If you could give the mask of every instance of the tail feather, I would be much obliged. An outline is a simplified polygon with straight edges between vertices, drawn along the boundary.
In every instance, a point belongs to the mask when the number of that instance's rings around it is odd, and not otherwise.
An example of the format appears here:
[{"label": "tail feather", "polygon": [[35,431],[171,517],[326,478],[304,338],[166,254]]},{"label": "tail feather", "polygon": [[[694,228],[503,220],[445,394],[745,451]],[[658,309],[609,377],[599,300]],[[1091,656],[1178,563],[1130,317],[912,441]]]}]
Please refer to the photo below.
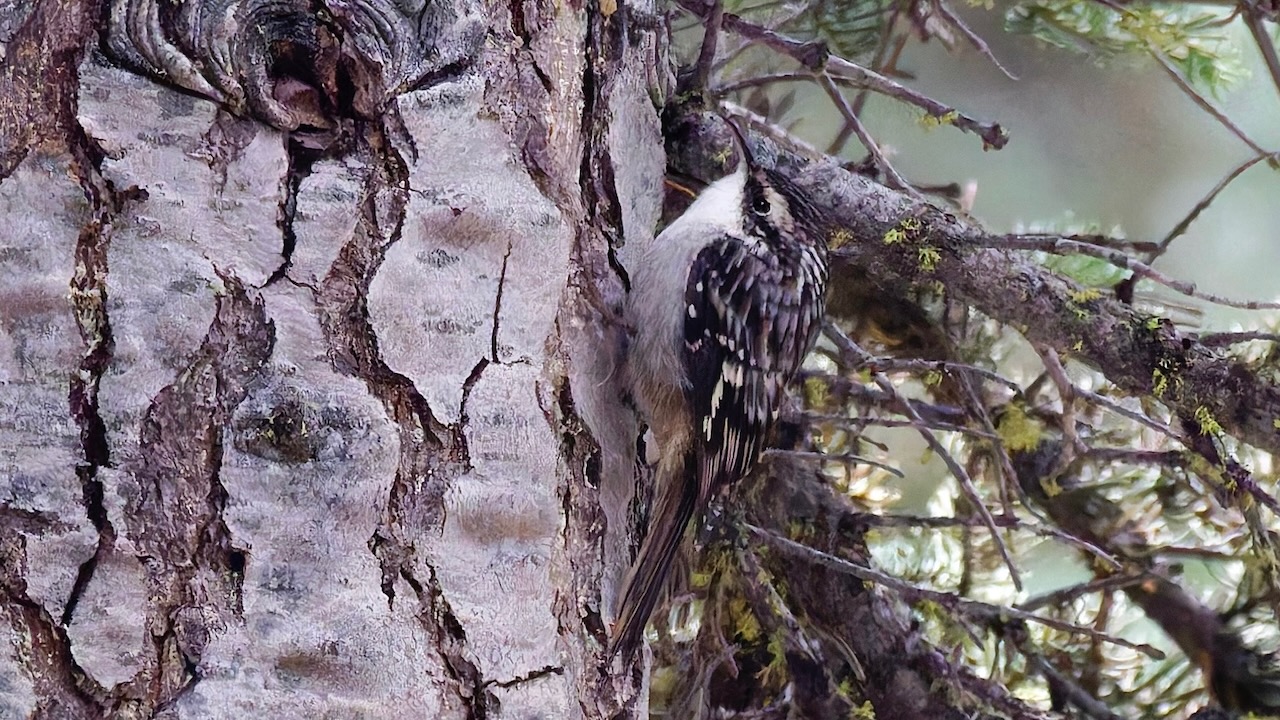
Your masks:
[{"label": "tail feather", "polygon": [[687,527],[697,510],[698,492],[691,473],[686,472],[672,482],[663,482],[661,477],[657,485],[659,496],[650,515],[650,527],[636,559],[624,582],[618,614],[609,654],[631,657],[639,646],[647,623],[661,594],[670,569]]}]

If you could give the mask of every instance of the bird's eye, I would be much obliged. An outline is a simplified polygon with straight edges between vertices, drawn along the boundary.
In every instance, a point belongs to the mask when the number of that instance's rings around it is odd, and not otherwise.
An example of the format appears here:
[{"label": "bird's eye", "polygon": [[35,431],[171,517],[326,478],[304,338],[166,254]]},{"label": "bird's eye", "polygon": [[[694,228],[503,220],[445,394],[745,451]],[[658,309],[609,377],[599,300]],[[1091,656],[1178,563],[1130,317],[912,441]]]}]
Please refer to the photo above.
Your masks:
[{"label": "bird's eye", "polygon": [[755,198],[752,203],[752,209],[755,214],[762,216],[768,215],[771,209],[770,202],[765,197],[761,196]]}]

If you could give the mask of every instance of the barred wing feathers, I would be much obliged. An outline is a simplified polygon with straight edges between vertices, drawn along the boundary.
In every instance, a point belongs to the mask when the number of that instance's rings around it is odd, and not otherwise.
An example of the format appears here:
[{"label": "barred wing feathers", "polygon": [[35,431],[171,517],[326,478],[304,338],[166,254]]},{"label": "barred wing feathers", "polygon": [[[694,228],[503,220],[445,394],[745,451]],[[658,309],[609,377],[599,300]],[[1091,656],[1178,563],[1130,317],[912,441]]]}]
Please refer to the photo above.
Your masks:
[{"label": "barred wing feathers", "polygon": [[826,279],[825,265],[817,249],[804,248],[788,262],[764,247],[764,241],[727,236],[702,250],[696,258],[686,290],[685,351],[690,374],[689,400],[699,427],[696,439],[698,508],[703,508],[718,489],[750,473],[777,414],[784,391],[811,347],[821,320]]}]

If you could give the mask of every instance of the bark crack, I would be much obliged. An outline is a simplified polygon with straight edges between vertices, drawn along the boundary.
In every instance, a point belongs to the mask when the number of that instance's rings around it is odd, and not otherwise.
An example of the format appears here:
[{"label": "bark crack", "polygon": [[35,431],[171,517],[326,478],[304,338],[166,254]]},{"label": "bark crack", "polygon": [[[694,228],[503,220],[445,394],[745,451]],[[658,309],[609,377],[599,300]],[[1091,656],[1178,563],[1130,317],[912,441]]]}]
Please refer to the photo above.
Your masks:
[{"label": "bark crack", "polygon": [[76,609],[101,560],[114,546],[116,535],[103,504],[104,488],[98,477],[99,468],[110,465],[110,450],[106,427],[100,413],[99,392],[101,378],[113,359],[114,339],[107,307],[108,252],[113,219],[126,201],[140,193],[134,188],[119,194],[100,174],[101,153],[82,132],[73,148],[73,169],[94,216],[80,231],[75,248],[75,269],[69,282],[70,296],[79,333],[86,348],[76,371],[70,379],[68,397],[69,411],[79,430],[82,458],[75,471],[82,487],[82,501],[88,518],[98,535],[94,554],[80,565],[60,618],[64,626],[71,624]]},{"label": "bark crack", "polygon": [[429,563],[424,562],[429,574],[425,584],[418,580],[409,568],[401,569],[401,575],[415,592],[422,612],[432,620],[426,627],[434,633],[434,639],[448,676],[457,684],[459,695],[466,705],[468,720],[486,720],[490,712],[498,710],[498,701],[487,689],[488,685],[475,662],[471,659],[465,631],[444,595],[435,568]]},{"label": "bark crack", "polygon": [[[468,410],[468,404],[471,393],[481,377],[484,371],[491,363],[487,358],[481,358],[474,367],[463,384],[458,423],[460,430],[468,427],[470,418]],[[468,454],[468,469],[470,469],[469,452]]]},{"label": "bark crack", "polygon": [[[391,368],[382,356],[367,304],[368,290],[388,251],[400,240],[410,188],[408,167],[381,125],[360,125],[358,146],[370,162],[358,224],[321,284],[318,299],[322,325],[337,369],[363,381],[371,394],[381,402],[391,422],[398,428],[400,454],[382,520],[367,544],[380,565],[382,591],[394,608],[396,580],[405,581],[414,591],[421,609],[417,616],[431,636],[449,681],[447,691],[455,695],[470,719],[483,720],[496,708],[496,700],[484,691],[482,677],[471,654],[463,628],[445,598],[424,543],[443,531],[445,516],[444,496],[456,477],[469,470],[469,458],[461,423],[449,426],[436,419],[427,402],[409,378]],[[477,377],[489,360],[483,358],[472,375]],[[424,568],[429,576],[425,582],[418,577]]]},{"label": "bark crack", "polygon": [[315,163],[323,154],[312,149],[290,136],[286,141],[288,168],[282,182],[282,194],[279,205],[279,214],[277,225],[280,229],[282,242],[281,253],[282,261],[264,283],[262,287],[267,287],[285,277],[292,264],[292,256],[297,244],[297,236],[295,228],[298,196],[302,182],[311,175]]},{"label": "bark crack", "polygon": [[566,669],[562,666],[558,666],[547,665],[511,679],[502,681],[496,680],[490,680],[485,684],[505,688],[511,688],[532,681],[544,678],[551,675],[563,675]]},{"label": "bark crack", "polygon": [[491,336],[491,354],[493,362],[501,365],[501,359],[499,353],[499,328],[500,316],[509,260],[512,252],[513,242],[508,241],[508,245],[503,257],[496,294]]}]

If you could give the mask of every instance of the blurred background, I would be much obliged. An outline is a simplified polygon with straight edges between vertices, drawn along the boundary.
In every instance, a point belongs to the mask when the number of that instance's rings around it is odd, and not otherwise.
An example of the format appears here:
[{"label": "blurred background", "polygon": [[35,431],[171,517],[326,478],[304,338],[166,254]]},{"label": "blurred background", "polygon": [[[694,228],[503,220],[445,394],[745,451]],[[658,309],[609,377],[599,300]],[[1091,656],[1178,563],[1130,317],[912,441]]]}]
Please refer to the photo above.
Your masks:
[{"label": "blurred background", "polygon": [[[908,42],[896,67],[915,76],[902,83],[984,121],[999,122],[1011,135],[1006,148],[984,151],[980,139],[949,127],[925,127],[916,108],[871,93],[862,116],[873,137],[893,151],[891,159],[905,178],[917,183],[975,182],[973,215],[992,230],[1089,228],[1135,240],[1160,241],[1229,171],[1254,153],[1191,100],[1149,56],[1135,53],[1099,60],[1086,53],[1055,47],[1031,36],[1005,32],[1006,3],[983,8],[960,3],[954,8],[1018,80],[1011,80],[961,39],[951,51],[935,40]],[[1280,173],[1259,163],[1229,186],[1155,265],[1169,275],[1195,282],[1201,290],[1238,299],[1280,299]],[[1214,88],[1199,87],[1241,128],[1266,149],[1280,148],[1280,95],[1248,33],[1238,21],[1220,29],[1225,76]],[[823,148],[841,125],[839,116],[821,90],[796,84],[797,100],[783,122],[795,121],[795,132]],[[1202,304],[1205,326],[1227,330],[1232,323],[1256,327],[1258,314]],[[854,138],[845,148],[849,157],[862,157],[863,151]]]}]

